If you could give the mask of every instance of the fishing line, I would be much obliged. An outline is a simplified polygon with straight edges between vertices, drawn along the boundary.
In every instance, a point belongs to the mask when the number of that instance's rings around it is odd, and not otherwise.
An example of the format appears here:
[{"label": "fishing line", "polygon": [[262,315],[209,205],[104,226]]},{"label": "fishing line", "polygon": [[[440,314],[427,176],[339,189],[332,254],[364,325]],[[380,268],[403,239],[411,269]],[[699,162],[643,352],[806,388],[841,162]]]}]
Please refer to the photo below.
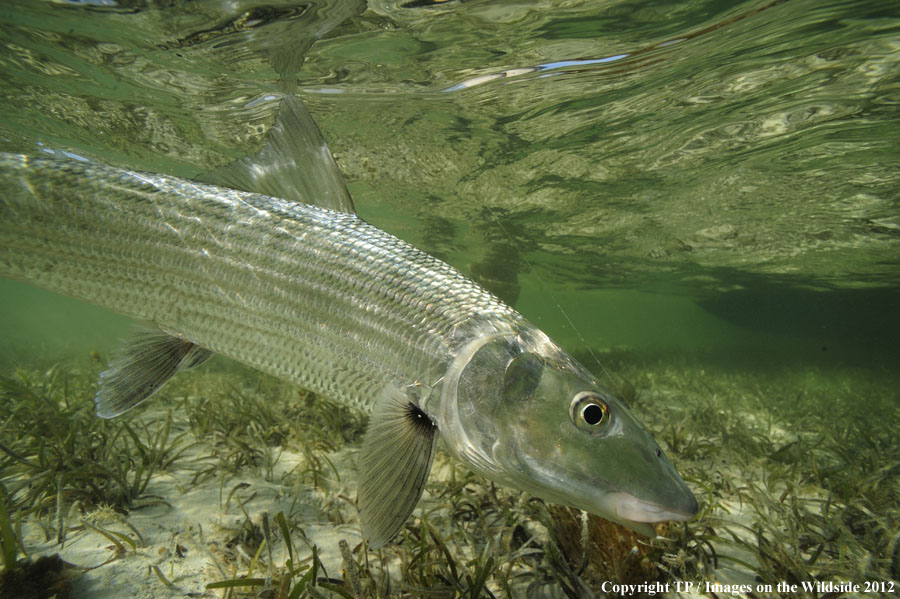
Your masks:
[{"label": "fishing line", "polygon": [[604,375],[610,379],[614,376],[601,362],[591,347],[587,344],[586,340],[541,276],[539,272],[529,260],[514,239],[505,228],[499,219],[495,216],[494,211],[489,209],[488,212],[499,228],[515,249],[520,258],[534,274],[538,280],[542,291],[546,293],[554,303],[568,325],[575,333],[580,342],[599,367]]}]

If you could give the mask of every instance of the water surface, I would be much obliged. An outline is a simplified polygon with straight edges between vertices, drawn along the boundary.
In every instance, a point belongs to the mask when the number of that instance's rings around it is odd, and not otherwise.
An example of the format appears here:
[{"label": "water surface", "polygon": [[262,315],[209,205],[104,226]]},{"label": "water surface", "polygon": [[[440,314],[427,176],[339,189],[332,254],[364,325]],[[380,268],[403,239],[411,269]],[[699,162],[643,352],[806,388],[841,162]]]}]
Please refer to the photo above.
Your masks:
[{"label": "water surface", "polygon": [[[446,2],[203,3],[183,5],[140,2],[3,3],[2,16],[0,147],[13,151],[63,150],[116,164],[190,177],[259,148],[278,106],[272,95],[292,89],[307,103],[339,159],[362,216],[473,274],[510,302],[524,300],[533,319],[559,320],[560,304],[589,346],[654,346],[651,322],[662,345],[717,345],[725,338],[777,346],[798,337],[846,356],[896,354],[900,237],[897,118],[900,19],[892,2],[782,2]],[[568,344],[583,344],[566,324],[549,327]],[[706,313],[705,325],[681,326],[678,321],[699,319],[695,305]],[[8,290],[6,310],[16,303]]]}]

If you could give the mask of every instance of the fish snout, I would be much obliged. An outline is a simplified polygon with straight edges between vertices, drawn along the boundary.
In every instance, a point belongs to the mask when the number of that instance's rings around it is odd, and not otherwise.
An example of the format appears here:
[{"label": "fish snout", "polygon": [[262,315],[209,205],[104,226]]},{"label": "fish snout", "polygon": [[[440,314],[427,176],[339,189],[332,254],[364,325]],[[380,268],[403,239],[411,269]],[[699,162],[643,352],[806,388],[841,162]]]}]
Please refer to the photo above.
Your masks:
[{"label": "fish snout", "polygon": [[620,493],[616,498],[616,514],[620,517],[627,520],[650,523],[670,520],[677,521],[684,521],[693,517],[700,510],[696,498],[690,490],[685,487],[681,497],[664,505],[648,502],[626,493]]}]

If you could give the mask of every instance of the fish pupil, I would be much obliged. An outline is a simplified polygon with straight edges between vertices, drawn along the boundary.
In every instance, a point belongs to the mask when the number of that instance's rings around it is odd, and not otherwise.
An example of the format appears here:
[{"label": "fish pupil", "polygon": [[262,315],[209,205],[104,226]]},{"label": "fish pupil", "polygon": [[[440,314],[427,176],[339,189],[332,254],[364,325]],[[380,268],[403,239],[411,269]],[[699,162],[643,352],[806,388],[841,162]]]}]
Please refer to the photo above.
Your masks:
[{"label": "fish pupil", "polygon": [[601,406],[592,403],[585,406],[582,412],[582,416],[586,423],[593,425],[597,424],[604,418],[604,411]]}]

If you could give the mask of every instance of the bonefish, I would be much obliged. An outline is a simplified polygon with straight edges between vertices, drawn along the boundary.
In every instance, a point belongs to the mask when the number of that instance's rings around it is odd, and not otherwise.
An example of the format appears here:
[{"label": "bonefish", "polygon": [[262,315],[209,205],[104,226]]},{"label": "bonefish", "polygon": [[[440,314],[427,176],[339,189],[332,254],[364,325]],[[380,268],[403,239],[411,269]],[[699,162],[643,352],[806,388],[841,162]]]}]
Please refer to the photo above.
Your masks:
[{"label": "bonefish", "polygon": [[698,511],[696,499],[658,445],[624,405],[591,374],[524,317],[448,265],[360,219],[318,129],[298,99],[286,95],[267,145],[259,154],[211,174],[205,183],[159,174],[142,173],[62,156],[0,155],[0,274],[95,304],[152,325],[156,330],[129,343],[101,376],[95,405],[99,416],[114,417],[149,397],[182,368],[195,366],[216,352],[371,414],[360,453],[358,499],[363,534],[373,547],[389,541],[404,524],[421,496],[439,438],[448,452],[478,474],[554,502],[574,506],[653,535],[652,522],[688,519]]}]

